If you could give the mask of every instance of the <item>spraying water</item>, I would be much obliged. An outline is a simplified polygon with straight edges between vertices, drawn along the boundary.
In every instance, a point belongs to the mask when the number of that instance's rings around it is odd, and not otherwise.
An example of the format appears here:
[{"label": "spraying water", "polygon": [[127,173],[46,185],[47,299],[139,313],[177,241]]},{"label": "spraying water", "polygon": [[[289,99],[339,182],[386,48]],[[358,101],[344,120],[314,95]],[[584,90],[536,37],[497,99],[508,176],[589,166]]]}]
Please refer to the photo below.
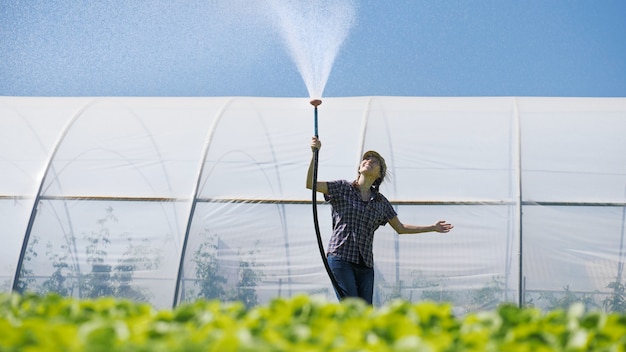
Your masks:
[{"label": "spraying water", "polygon": [[350,0],[270,0],[271,8],[278,16],[279,31],[291,56],[295,63],[304,81],[310,98],[321,98],[335,59],[339,50],[355,21],[356,11],[354,1]]}]

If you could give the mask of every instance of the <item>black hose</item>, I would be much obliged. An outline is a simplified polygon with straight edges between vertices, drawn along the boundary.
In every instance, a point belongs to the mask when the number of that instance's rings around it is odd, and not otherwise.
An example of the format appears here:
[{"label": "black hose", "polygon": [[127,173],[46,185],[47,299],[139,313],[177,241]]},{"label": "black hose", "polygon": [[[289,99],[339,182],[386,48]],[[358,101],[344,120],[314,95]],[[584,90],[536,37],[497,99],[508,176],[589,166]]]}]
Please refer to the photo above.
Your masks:
[{"label": "black hose", "polygon": [[[313,220],[319,249],[322,261],[333,286],[338,296],[342,299],[346,297],[346,293],[342,290],[330,268],[322,241],[321,235],[319,227],[317,207],[317,178],[319,155],[319,149],[315,148],[313,152],[314,153],[313,158],[314,158],[313,171],[312,196]],[[317,139],[317,105],[315,108],[315,136]]]}]

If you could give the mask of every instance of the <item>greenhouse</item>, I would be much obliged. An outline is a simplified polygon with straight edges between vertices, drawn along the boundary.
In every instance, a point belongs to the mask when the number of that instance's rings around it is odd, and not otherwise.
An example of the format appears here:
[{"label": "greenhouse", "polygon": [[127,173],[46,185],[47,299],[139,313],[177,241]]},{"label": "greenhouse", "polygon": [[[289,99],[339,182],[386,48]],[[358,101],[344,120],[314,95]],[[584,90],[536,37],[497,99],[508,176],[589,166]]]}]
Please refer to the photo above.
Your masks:
[{"label": "greenhouse", "polygon": [[[209,97],[188,98],[106,97],[0,97],[0,292],[57,292],[68,297],[89,298],[109,295],[143,301],[165,308],[200,298],[241,301],[250,306],[303,293],[337,300],[319,252],[313,221],[311,191],[305,188],[306,171],[311,159],[310,139],[313,134],[313,108],[305,98]],[[601,307],[623,278],[626,201],[626,98],[462,97],[325,97],[319,109],[319,134],[323,144],[319,156],[319,180],[354,179],[362,151],[374,149],[386,158],[390,175],[380,187],[405,223],[428,225],[444,219],[456,227],[448,234],[397,235],[389,225],[378,229],[374,244],[376,281],[373,304],[380,305],[392,299],[450,301],[458,313],[491,308],[503,302],[552,308],[568,297],[581,300],[591,307]],[[331,234],[330,206],[318,198],[319,224],[325,246]]]}]

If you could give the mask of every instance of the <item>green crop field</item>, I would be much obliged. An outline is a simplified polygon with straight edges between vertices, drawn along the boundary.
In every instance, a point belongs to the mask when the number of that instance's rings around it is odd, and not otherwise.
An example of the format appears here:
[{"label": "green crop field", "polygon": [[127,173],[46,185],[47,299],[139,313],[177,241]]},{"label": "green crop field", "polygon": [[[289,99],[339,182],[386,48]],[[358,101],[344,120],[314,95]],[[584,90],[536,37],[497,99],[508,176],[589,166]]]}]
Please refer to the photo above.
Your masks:
[{"label": "green crop field", "polygon": [[454,317],[450,306],[428,302],[415,303],[395,301],[377,309],[357,300],[345,300],[340,303],[323,301],[307,296],[273,300],[266,305],[247,309],[243,304],[201,300],[169,310],[157,310],[147,304],[109,298],[80,300],[52,295],[47,296],[4,294],[0,296],[0,351],[152,351],[197,351],[626,351],[626,315],[621,313],[587,312],[582,305],[572,305],[570,309],[545,312],[535,309],[504,305],[493,311],[477,312],[460,317]]}]

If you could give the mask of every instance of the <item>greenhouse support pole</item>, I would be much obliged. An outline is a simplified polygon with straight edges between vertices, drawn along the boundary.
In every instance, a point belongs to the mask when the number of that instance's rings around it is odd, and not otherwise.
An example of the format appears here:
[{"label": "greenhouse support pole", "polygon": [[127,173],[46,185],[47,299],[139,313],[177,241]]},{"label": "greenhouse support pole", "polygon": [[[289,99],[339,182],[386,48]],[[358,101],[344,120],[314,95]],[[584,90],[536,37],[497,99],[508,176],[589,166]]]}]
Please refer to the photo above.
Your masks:
[{"label": "greenhouse support pole", "polygon": [[[337,294],[342,300],[347,295],[343,292],[329,266],[323,244],[319,227],[317,207],[317,178],[319,155],[319,149],[314,147],[313,154],[313,169],[312,192],[312,201],[313,219],[317,240],[319,250],[323,264],[334,288]],[[309,102],[314,106],[314,134],[317,139],[319,137],[318,130],[318,106],[323,102],[318,99],[314,99]]]},{"label": "greenhouse support pole", "polygon": [[519,235],[519,260],[518,265],[519,265],[518,288],[518,305],[520,308],[524,307],[525,301],[525,279],[523,269],[523,248],[524,244],[523,237],[523,203],[522,162],[522,131],[521,120],[517,100],[514,100],[514,114],[516,122],[517,132],[517,171],[517,199]]},{"label": "greenhouse support pole", "polygon": [[187,253],[188,244],[191,233],[192,225],[198,200],[207,157],[215,131],[227,108],[231,103],[234,100],[231,98],[224,103],[216,115],[206,137],[202,153],[199,162],[200,162],[196,176],[196,183],[194,187],[191,203],[179,258],[179,262],[176,279],[172,307],[176,307],[178,303],[185,300],[185,290],[180,291],[184,278],[184,266]]},{"label": "greenhouse support pole", "polygon": [[[54,147],[50,153],[46,162],[46,166],[40,181],[38,189],[34,200],[29,219],[23,240],[15,272],[12,283],[12,292],[21,293],[19,285],[23,266],[23,262],[24,262],[34,224],[44,189],[46,178],[52,168],[53,161],[61,145],[71,128],[78,119],[96,100],[93,100],[88,102],[77,111],[65,125],[57,141],[55,142]],[[80,285],[78,285],[79,291],[80,293]],[[80,272],[77,264],[77,270]],[[80,274],[79,277],[80,282]]]},{"label": "greenhouse support pole", "polygon": [[[624,262],[624,241],[625,229],[624,225],[626,220],[626,204],[622,205],[622,209],[621,228],[620,237],[618,270],[616,282],[621,283],[622,278],[623,274]],[[624,190],[624,196],[626,200],[626,184]]]}]

